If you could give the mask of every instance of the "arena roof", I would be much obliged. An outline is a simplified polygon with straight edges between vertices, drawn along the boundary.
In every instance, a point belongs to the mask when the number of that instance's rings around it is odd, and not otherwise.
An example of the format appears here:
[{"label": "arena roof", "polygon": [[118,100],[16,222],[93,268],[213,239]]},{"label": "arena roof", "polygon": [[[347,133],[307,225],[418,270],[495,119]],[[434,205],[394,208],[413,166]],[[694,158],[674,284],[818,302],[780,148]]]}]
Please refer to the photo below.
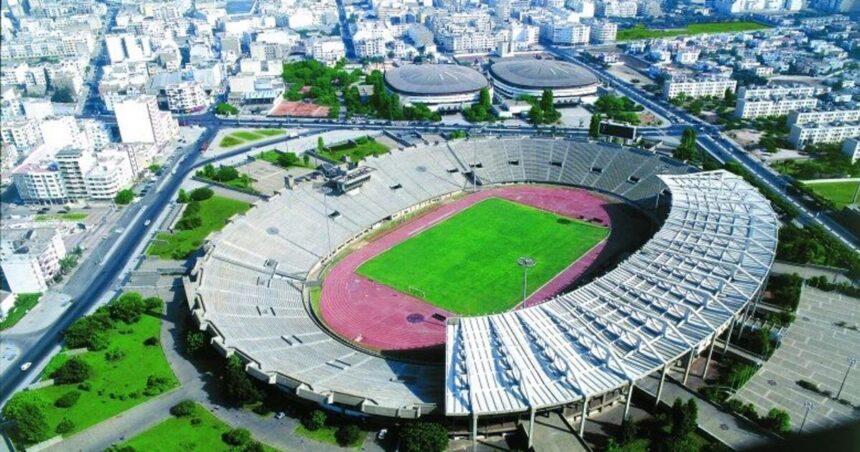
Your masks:
[{"label": "arena roof", "polygon": [[635,382],[685,354],[706,347],[761,290],[776,253],[778,221],[768,201],[743,179],[724,170],[687,175],[659,176],[671,191],[672,207],[664,225],[647,244],[612,271],[581,288],[534,307],[496,315],[456,319],[447,326],[446,359],[446,414],[453,415],[512,413],[567,404]]},{"label": "arena roof", "polygon": [[488,86],[488,81],[482,74],[475,70],[465,66],[450,64],[425,64],[421,65],[409,64],[385,72],[384,79],[389,88],[399,93],[417,95],[442,95],[473,92]]},{"label": "arena roof", "polygon": [[561,88],[577,87],[597,84],[598,80],[592,73],[587,70],[566,62],[550,60],[526,59],[522,58],[502,60],[490,66],[490,73],[492,77],[508,85],[526,89]]}]

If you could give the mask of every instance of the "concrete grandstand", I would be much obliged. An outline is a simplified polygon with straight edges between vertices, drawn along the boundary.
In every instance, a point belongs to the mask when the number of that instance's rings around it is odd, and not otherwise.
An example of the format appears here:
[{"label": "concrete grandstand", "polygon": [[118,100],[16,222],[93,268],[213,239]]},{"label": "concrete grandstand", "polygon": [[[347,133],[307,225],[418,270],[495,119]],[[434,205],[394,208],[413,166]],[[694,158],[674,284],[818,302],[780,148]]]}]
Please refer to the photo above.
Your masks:
[{"label": "concrete grandstand", "polygon": [[480,72],[465,66],[450,64],[409,64],[386,71],[384,76],[385,86],[390,92],[398,94],[403,105],[423,104],[435,111],[443,110],[447,111],[458,110],[478,102],[480,90],[484,88],[492,89],[488,81]]},{"label": "concrete grandstand", "polygon": [[574,103],[579,101],[581,97],[595,95],[600,82],[590,71],[570,63],[555,60],[522,58],[500,60],[489,68],[489,73],[497,96],[514,99],[524,96],[540,97],[544,89],[550,89],[553,93],[556,104]]},{"label": "concrete grandstand", "polygon": [[[767,201],[742,179],[724,171],[700,173],[682,163],[646,152],[609,145],[552,139],[475,139],[394,151],[364,162],[373,169],[370,179],[347,197],[321,189],[319,182],[301,182],[258,204],[207,241],[206,252],[184,284],[189,306],[200,327],[211,333],[213,345],[224,354],[238,353],[247,363],[248,373],[301,397],[328,406],[387,417],[416,418],[426,415],[469,416],[474,434],[480,416],[517,416],[552,409],[585,414],[606,404],[627,400],[636,381],[687,357],[711,350],[718,335],[734,326],[757,301],[775,255],[777,220]],[[341,319],[319,314],[311,307],[310,291],[320,285],[320,270],[334,256],[385,223],[465,191],[518,193],[523,187],[494,186],[533,183],[580,187],[653,214],[657,205],[670,209],[661,227],[645,245],[606,274],[570,292],[557,294],[562,285],[508,313],[456,318],[413,329],[405,318],[377,323],[349,298],[348,278],[333,281],[331,302]],[[414,335],[444,336],[444,365],[410,361],[375,352],[359,337],[380,329],[377,340],[398,342]],[[354,325],[348,333],[333,331],[338,323]],[[566,191],[561,188],[528,188]]]}]

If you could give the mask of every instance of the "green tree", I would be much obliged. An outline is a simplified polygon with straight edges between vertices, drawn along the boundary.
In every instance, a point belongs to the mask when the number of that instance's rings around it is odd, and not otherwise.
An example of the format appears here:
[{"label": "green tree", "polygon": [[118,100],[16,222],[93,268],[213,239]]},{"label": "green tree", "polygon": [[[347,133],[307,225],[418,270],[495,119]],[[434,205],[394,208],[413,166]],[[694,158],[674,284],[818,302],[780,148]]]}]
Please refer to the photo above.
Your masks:
[{"label": "green tree", "polygon": [[554,109],[554,99],[552,90],[548,89],[544,89],[541,96],[540,105],[542,109],[546,112],[553,111]]},{"label": "green tree", "polygon": [[589,127],[589,136],[594,139],[599,138],[600,132],[600,124],[602,120],[602,116],[599,114],[595,114],[591,116]]},{"label": "green tree", "polygon": [[685,404],[680,398],[676,398],[671,409],[671,426],[670,433],[673,438],[684,438],[696,430],[697,424],[697,406],[694,399],[689,399]]},{"label": "green tree", "polygon": [[[214,196],[214,192],[211,188],[205,187],[201,187],[193,190],[190,194],[190,200],[198,202],[203,201],[208,199]],[[189,203],[189,206],[186,207],[186,211],[190,208],[192,203]],[[198,209],[200,204],[197,204]]]},{"label": "green tree", "polygon": [[217,175],[214,179],[221,182],[228,182],[236,179],[239,177],[239,173],[237,169],[231,166],[220,166],[218,170]]},{"label": "green tree", "polygon": [[415,422],[407,425],[400,430],[399,438],[401,447],[404,452],[442,452],[447,450],[449,442],[448,432],[443,426],[437,423],[423,422]]},{"label": "green tree", "polygon": [[231,430],[222,434],[222,440],[226,443],[235,446],[240,446],[247,443],[251,441],[251,434],[249,430],[244,428],[235,428]]},{"label": "green tree", "polygon": [[189,195],[188,194],[184,189],[180,188],[180,189],[177,196],[177,203],[186,203],[190,201]]},{"label": "green tree", "polygon": [[324,140],[322,136],[319,136],[317,140],[317,151],[321,153],[322,152],[325,150],[325,145]]},{"label": "green tree", "polygon": [[726,88],[725,92],[724,93],[724,101],[726,105],[730,105],[734,104],[736,100],[736,96],[734,92],[733,92],[731,88]]},{"label": "green tree", "polygon": [[217,115],[224,115],[226,116],[237,115],[239,111],[236,107],[228,103],[222,103],[217,104],[215,111]]},{"label": "green tree", "polygon": [[262,395],[245,371],[245,366],[241,359],[236,355],[232,355],[226,360],[224,379],[224,385],[225,393],[230,401],[237,405],[242,405],[254,403],[261,399]]},{"label": "green tree", "polygon": [[185,343],[187,352],[193,355],[198,353],[204,349],[208,342],[205,332],[193,329],[188,331],[186,335],[186,339]]},{"label": "green tree", "polygon": [[55,384],[74,384],[83,382],[92,375],[92,369],[90,365],[84,361],[76,357],[73,357],[65,362],[60,367],[50,374],[51,378],[54,380]]},{"label": "green tree", "polygon": [[528,114],[529,120],[533,125],[538,125],[543,124],[544,120],[544,110],[538,105],[536,104],[531,107]]},{"label": "green tree", "polygon": [[789,433],[791,430],[791,419],[789,414],[784,410],[776,408],[772,408],[768,413],[766,418],[764,420],[764,425],[771,430],[777,433],[782,434]]},{"label": "green tree", "polygon": [[203,176],[210,179],[214,179],[216,176],[216,170],[214,166],[210,163],[210,164],[205,165],[202,171],[203,172]]},{"label": "green tree", "polygon": [[119,190],[116,195],[114,199],[115,203],[119,205],[126,205],[132,202],[135,196],[134,192],[130,189]]},{"label": "green tree", "polygon": [[313,410],[302,419],[302,423],[306,429],[311,431],[315,431],[321,428],[325,425],[326,419],[326,415],[324,411],[318,410]]},{"label": "green tree", "polygon": [[54,404],[56,407],[63,408],[68,408],[74,406],[78,401],[81,395],[80,391],[73,390],[68,392],[67,392],[57,399]]},{"label": "green tree", "polygon": [[488,88],[482,88],[479,92],[479,102],[478,104],[488,111],[492,108],[492,100]]},{"label": "green tree", "polygon": [[26,443],[31,444],[40,442],[46,439],[49,433],[49,427],[44,413],[40,407],[34,403],[13,397],[3,408],[3,416],[7,419],[11,420],[15,422],[15,431],[20,438]]},{"label": "green tree", "polygon": [[679,160],[686,161],[694,161],[698,160],[698,151],[696,145],[696,134],[694,129],[688,127],[683,132],[679,146],[673,151],[673,157]]},{"label": "green tree", "polygon": [[339,445],[346,447],[351,445],[357,442],[360,437],[361,431],[356,425],[352,424],[346,424],[340,426],[335,433],[335,437]]},{"label": "green tree", "polygon": [[136,323],[146,309],[146,305],[141,294],[134,292],[126,292],[116,299],[111,301],[107,306],[107,310],[111,318],[116,321],[121,321],[127,324]]}]

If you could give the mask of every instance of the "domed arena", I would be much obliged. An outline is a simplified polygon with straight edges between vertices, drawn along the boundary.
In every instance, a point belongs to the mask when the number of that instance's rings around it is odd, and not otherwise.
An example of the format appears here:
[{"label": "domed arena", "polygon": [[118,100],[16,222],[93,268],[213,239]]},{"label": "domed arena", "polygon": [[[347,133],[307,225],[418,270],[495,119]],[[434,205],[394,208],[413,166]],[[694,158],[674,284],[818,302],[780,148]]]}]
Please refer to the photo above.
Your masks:
[{"label": "domed arena", "polygon": [[466,66],[451,64],[409,64],[388,70],[384,74],[385,87],[391,92],[399,95],[402,103],[406,105],[424,104],[433,110],[459,110],[478,101],[481,89],[491,87],[487,79],[479,72]]},{"label": "domed arena", "polygon": [[410,147],[365,160],[352,174],[361,174],[361,183],[345,188],[340,182],[315,178],[297,182],[237,217],[205,244],[205,253],[184,283],[192,315],[222,354],[240,354],[250,375],[319,405],[358,414],[394,418],[444,417],[475,435],[479,419],[494,423],[557,409],[586,416],[611,404],[628,402],[636,382],[709,349],[723,331],[730,330],[761,292],[775,255],[778,221],[768,201],[741,178],[726,171],[698,172],[689,165],[648,152],[606,144],[545,138],[481,138]]},{"label": "domed arena", "polygon": [[568,103],[577,102],[582,96],[596,95],[599,81],[590,71],[571,63],[555,60],[518,58],[501,60],[490,66],[489,72],[496,94],[508,98],[514,99],[524,96],[540,97],[544,89],[552,90],[556,103]]}]

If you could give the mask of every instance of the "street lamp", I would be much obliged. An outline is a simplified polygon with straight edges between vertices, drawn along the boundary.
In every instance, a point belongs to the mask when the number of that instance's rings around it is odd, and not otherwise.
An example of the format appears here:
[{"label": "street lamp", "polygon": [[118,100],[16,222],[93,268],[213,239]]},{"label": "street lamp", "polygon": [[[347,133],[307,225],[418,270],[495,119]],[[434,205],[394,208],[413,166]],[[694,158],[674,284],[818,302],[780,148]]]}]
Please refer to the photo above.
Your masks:
[{"label": "street lamp", "polygon": [[329,214],[327,208],[327,197],[333,192],[332,188],[327,186],[323,186],[320,191],[323,195],[323,199],[325,215],[326,228],[328,248],[327,250],[327,254],[331,254],[332,250],[330,230],[330,226],[329,223],[330,219]]},{"label": "street lamp", "polygon": [[523,286],[523,294],[522,301],[524,305],[526,300],[527,294],[527,281],[528,269],[534,267],[536,264],[535,258],[524,256],[517,259],[517,264],[524,269]]},{"label": "street lamp", "polygon": [[857,361],[856,357],[847,357],[848,367],[845,374],[836,397],[838,400],[840,397],[843,389],[848,377],[850,371],[856,362]]},{"label": "street lamp", "polygon": [[804,416],[798,432],[802,432],[808,415],[811,409],[812,410],[813,409],[815,405],[810,401],[805,401],[802,405],[806,408]]}]

